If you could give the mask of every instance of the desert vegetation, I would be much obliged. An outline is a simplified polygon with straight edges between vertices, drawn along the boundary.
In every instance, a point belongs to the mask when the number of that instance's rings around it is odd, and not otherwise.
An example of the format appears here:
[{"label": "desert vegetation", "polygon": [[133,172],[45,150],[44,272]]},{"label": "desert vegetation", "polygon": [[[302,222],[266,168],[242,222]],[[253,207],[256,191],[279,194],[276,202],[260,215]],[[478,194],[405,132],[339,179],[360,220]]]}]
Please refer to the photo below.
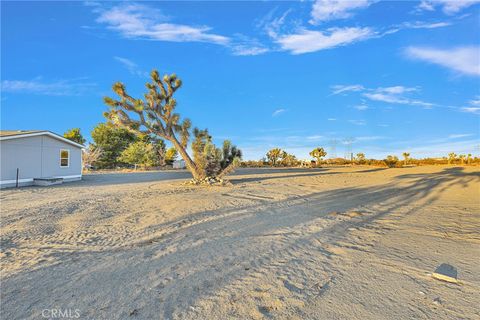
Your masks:
[{"label": "desert vegetation", "polygon": [[318,165],[322,162],[323,156],[324,158],[327,154],[327,153],[323,148],[319,147],[317,147],[309,153],[311,157],[315,158],[316,160],[316,165]]},{"label": "desert vegetation", "polygon": [[[226,139],[221,148],[214,147],[212,139],[207,129],[201,130],[196,128],[191,131],[193,138],[191,145],[193,153],[193,161],[204,179],[220,179],[232,171],[236,166],[249,167],[315,167],[323,165],[362,165],[392,168],[406,166],[437,165],[480,165],[480,158],[470,154],[458,154],[452,151],[443,157],[435,158],[413,158],[410,152],[402,152],[402,161],[395,155],[388,155],[384,160],[369,158],[362,152],[358,152],[352,159],[338,158],[325,159],[327,153],[323,147],[317,147],[309,153],[311,159],[300,159],[295,155],[277,147],[270,149],[263,159],[240,161],[243,152]],[[110,169],[132,167],[145,170],[150,168],[159,169],[172,167],[173,162],[178,159],[179,152],[175,146],[167,147],[165,141],[157,136],[143,132],[136,132],[108,121],[97,125],[91,134],[94,141],[83,150],[83,166],[88,169]],[[67,131],[64,136],[73,141],[84,144],[86,140],[77,127]]]},{"label": "desert vegetation", "polygon": [[64,137],[72,141],[76,142],[80,144],[84,144],[86,141],[86,140],[81,133],[80,128],[74,128],[70,129],[64,133]]},{"label": "desert vegetation", "polygon": [[[205,172],[206,176],[213,175],[221,177],[232,171],[237,164],[243,167],[312,167],[324,165],[362,165],[382,167],[392,167],[431,165],[480,165],[480,157],[475,157],[471,154],[457,154],[452,152],[443,157],[437,158],[413,158],[410,152],[402,152],[402,161],[395,155],[390,155],[382,160],[367,157],[364,152],[358,152],[353,159],[337,158],[324,159],[328,155],[323,147],[317,147],[310,152],[311,159],[300,159],[295,155],[280,148],[273,148],[267,152],[264,158],[257,160],[246,160],[239,163],[236,159],[240,159],[242,155],[241,151],[228,140],[224,141],[222,148],[213,148],[208,130],[194,129],[192,133],[195,138],[192,143],[193,159]],[[132,134],[130,131],[107,122],[98,124],[92,132],[93,143],[87,146],[83,154],[84,168],[109,169],[135,166],[136,169],[147,169],[152,168],[156,169],[169,168],[178,157],[179,153],[174,146],[167,148],[164,140],[144,134]],[[68,130],[75,134],[64,136],[78,142],[86,143],[79,130]],[[226,170],[234,161],[238,162]]]},{"label": "desert vegetation", "polygon": [[[176,91],[181,87],[182,81],[174,74],[166,75],[161,79],[158,71],[154,70],[151,73],[151,82],[146,84],[147,92],[142,100],[134,98],[127,93],[125,85],[119,81],[113,85],[113,90],[119,98],[104,97],[104,101],[110,108],[104,115],[109,122],[97,126],[92,133],[92,137],[97,147],[101,148],[102,152],[97,161],[99,167],[115,167],[122,163],[150,166],[163,165],[174,160],[177,153],[182,157],[195,182],[218,180],[232,171],[240,163],[241,151],[229,141],[225,141],[222,148],[218,148],[212,143],[212,138],[207,129],[201,130],[197,128],[191,129],[192,125],[190,119],[181,119],[180,115],[175,112],[177,101],[174,96]],[[170,148],[168,154],[165,148],[165,143],[162,139],[168,141],[174,148],[175,152]],[[193,158],[188,154],[187,148],[190,141],[193,154]]]},{"label": "desert vegetation", "polygon": [[359,152],[352,160],[343,158],[339,158],[325,159],[312,156],[317,153],[316,149],[309,153],[313,159],[301,160],[294,156],[295,161],[291,162],[287,162],[281,161],[282,157],[272,158],[272,150],[276,153],[280,149],[280,155],[287,153],[279,148],[274,148],[268,152],[267,157],[259,160],[253,160],[243,161],[241,164],[242,167],[266,167],[270,166],[283,167],[312,167],[324,165],[361,165],[381,167],[389,167],[391,168],[407,166],[438,165],[480,165],[480,157],[474,157],[470,154],[466,155],[458,155],[451,153],[446,156],[438,158],[415,158],[411,157],[409,152],[402,153],[403,161],[399,160],[398,156],[394,155],[389,155],[383,160],[366,157],[365,153]]}]

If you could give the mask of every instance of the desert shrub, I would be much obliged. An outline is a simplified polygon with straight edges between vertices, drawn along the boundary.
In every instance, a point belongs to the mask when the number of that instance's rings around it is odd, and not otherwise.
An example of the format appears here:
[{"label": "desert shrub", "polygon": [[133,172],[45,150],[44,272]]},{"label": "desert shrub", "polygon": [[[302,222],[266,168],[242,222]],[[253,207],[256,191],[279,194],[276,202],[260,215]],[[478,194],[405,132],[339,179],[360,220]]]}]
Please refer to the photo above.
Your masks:
[{"label": "desert shrub", "polygon": [[384,163],[389,167],[391,168],[396,167],[399,160],[397,156],[388,155],[386,159],[384,159]]},{"label": "desert shrub", "polygon": [[284,151],[281,156],[280,164],[285,167],[291,167],[296,166],[300,163],[299,162],[295,155],[291,154],[288,153]]},{"label": "desert shrub", "polygon": [[358,153],[356,154],[355,163],[362,165],[360,164],[365,164],[366,162],[366,158],[364,153]]}]

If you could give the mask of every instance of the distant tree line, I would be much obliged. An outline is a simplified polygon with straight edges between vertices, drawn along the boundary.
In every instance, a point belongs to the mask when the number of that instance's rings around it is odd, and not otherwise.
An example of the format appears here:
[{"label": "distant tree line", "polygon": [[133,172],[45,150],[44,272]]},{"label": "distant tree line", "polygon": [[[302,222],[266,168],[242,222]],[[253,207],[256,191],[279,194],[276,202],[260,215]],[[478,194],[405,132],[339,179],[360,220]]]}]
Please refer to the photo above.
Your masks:
[{"label": "distant tree line", "polygon": [[265,157],[257,161],[253,160],[245,161],[241,163],[242,167],[262,167],[266,166],[281,167],[317,167],[323,165],[366,165],[386,167],[399,167],[413,165],[432,165],[439,164],[462,165],[476,165],[480,164],[480,158],[471,156],[473,154],[462,154],[458,155],[454,153],[450,153],[446,156],[441,158],[430,158],[416,159],[411,157],[409,152],[402,152],[402,161],[396,155],[389,155],[384,159],[367,159],[365,153],[358,153],[350,159],[339,158],[327,159],[323,158],[327,156],[327,152],[321,147],[317,147],[310,152],[311,160],[298,160],[295,155],[290,154],[280,148],[274,148],[268,151]]}]

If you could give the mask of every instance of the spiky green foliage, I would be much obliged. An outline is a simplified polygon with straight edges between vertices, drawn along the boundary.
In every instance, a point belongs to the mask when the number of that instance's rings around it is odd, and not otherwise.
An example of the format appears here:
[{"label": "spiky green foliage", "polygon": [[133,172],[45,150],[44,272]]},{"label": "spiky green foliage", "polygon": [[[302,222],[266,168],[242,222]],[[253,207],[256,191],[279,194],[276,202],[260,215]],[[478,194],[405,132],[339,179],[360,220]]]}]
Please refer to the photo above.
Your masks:
[{"label": "spiky green foliage", "polygon": [[[135,99],[127,93],[124,85],[118,82],[113,85],[113,91],[118,95],[119,99],[115,99],[108,97],[103,98],[105,102],[111,109],[103,115],[117,126],[126,128],[136,134],[146,134],[160,137],[172,143],[174,147],[184,160],[187,167],[192,174],[195,180],[202,180],[211,175],[220,175],[222,157],[214,146],[210,146],[211,140],[207,130],[193,129],[194,140],[192,144],[193,160],[186,151],[190,138],[191,121],[187,119],[180,121],[180,115],[174,112],[177,104],[174,94],[181,87],[182,81],[174,74],[166,75],[161,79],[157,70],[152,70],[151,75],[151,82],[146,84],[148,92],[144,95],[144,99]],[[217,160],[220,164],[219,168],[216,164]]]},{"label": "spiky green foliage", "polygon": [[85,145],[86,140],[82,135],[80,131],[80,128],[73,128],[71,129],[70,129],[64,133],[64,137],[70,140],[78,143],[83,145],[84,143]]},{"label": "spiky green foliage", "polygon": [[[211,137],[208,132],[208,129],[202,130],[194,127],[193,131],[194,139],[192,142],[193,159],[199,171],[205,172],[207,165],[207,161],[205,153],[205,148],[207,144],[211,142]],[[207,176],[209,175],[204,175]]]},{"label": "spiky green foliage", "polygon": [[198,167],[205,171],[207,177],[222,177],[231,172],[238,165],[242,155],[241,151],[228,140],[224,141],[222,149],[216,147],[212,142],[207,130],[202,130],[194,129],[195,140],[192,143],[192,148],[194,155],[194,160]]},{"label": "spiky green foliage", "polygon": [[448,154],[448,164],[450,164],[455,161],[455,160],[457,156],[454,152],[452,152]]},{"label": "spiky green foliage", "polygon": [[222,153],[221,168],[224,169],[228,167],[229,165],[233,164],[235,159],[236,159],[240,160],[242,157],[242,153],[240,149],[239,149],[228,140],[225,140],[223,143]]},{"label": "spiky green foliage", "polygon": [[318,166],[321,162],[323,157],[325,157],[327,154],[327,152],[321,147],[317,147],[309,153],[311,157],[315,158],[316,159],[316,163]]},{"label": "spiky green foliage", "polygon": [[269,150],[266,155],[267,158],[272,166],[276,166],[281,156],[283,151],[279,148],[275,148],[270,150]]}]

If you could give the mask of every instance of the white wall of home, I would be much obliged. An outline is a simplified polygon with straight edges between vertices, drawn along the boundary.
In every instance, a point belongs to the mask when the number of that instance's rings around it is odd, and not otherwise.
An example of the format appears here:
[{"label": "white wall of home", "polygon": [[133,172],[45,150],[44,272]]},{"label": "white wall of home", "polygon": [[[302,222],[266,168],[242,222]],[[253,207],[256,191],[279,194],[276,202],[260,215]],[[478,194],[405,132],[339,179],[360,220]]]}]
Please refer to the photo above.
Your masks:
[{"label": "white wall of home", "polygon": [[[81,178],[82,171],[81,156],[81,148],[46,135],[38,135],[40,136],[24,137],[0,141],[0,181],[3,186],[10,184],[16,179],[17,167],[19,170],[19,179],[23,184],[35,178],[63,177],[65,180]],[[60,166],[60,150],[69,150],[69,163],[68,167],[64,167]]]}]

